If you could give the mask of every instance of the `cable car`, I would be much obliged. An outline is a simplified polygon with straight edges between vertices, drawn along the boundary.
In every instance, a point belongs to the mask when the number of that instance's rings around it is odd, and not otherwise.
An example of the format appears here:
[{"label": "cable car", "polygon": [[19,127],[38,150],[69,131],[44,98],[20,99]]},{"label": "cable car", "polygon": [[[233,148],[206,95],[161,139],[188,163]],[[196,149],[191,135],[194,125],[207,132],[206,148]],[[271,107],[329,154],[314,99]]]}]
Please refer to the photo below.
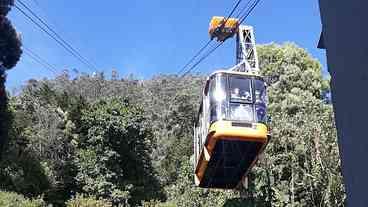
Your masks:
[{"label": "cable car", "polygon": [[259,155],[264,149],[268,142],[268,135],[266,103],[266,84],[262,77],[253,73],[249,73],[226,70],[220,70],[210,75],[206,82],[203,92],[202,100],[197,120],[194,127],[194,148],[196,165],[195,172],[195,182],[198,187],[211,188],[232,189],[238,186],[257,160]]},{"label": "cable car", "polygon": [[209,32],[211,39],[217,38],[218,43],[219,42],[223,42],[229,38],[233,37],[238,31],[239,24],[239,20],[235,18],[229,18],[214,16],[211,20],[210,25]]},{"label": "cable car", "polygon": [[236,34],[236,59],[237,65],[230,69],[217,71],[208,77],[202,95],[202,99],[197,119],[194,126],[194,141],[195,175],[194,177],[196,186],[208,188],[232,189],[237,187],[245,181],[248,174],[265,148],[270,138],[268,131],[267,120],[267,98],[266,85],[263,77],[259,75],[259,66],[253,29],[253,27],[246,25],[240,25],[237,19],[226,19],[223,17],[214,17],[211,21],[209,31],[212,39],[217,38],[217,41],[225,41],[227,38],[232,37]]}]

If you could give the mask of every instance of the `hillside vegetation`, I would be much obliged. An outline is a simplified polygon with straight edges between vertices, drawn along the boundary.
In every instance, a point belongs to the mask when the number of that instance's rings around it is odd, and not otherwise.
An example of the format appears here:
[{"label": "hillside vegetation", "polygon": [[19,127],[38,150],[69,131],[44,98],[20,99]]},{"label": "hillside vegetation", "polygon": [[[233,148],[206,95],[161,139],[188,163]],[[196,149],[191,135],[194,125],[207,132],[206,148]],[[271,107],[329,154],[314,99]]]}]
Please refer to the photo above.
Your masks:
[{"label": "hillside vegetation", "polygon": [[58,206],[95,206],[200,207],[218,206],[222,207],[239,206],[344,206],[345,196],[335,129],[332,106],[325,103],[323,93],[329,90],[328,83],[321,75],[321,65],[304,50],[292,44],[272,44],[258,46],[260,65],[263,75],[270,77],[269,96],[269,110],[272,139],[265,152],[249,176],[250,184],[249,189],[241,192],[235,191],[210,190],[194,187],[192,153],[193,155],[192,127],[197,113],[201,92],[205,77],[201,75],[192,75],[181,79],[174,75],[158,75],[148,80],[137,80],[132,76],[119,79],[116,74],[110,79],[101,74],[92,77],[76,71],[70,74],[66,73],[52,80],[29,80],[19,95],[8,98],[7,110],[1,110],[0,117],[7,117],[6,128],[1,138],[4,147],[0,156],[0,190],[0,205],[10,198],[30,203],[24,206],[44,206],[49,203]]}]

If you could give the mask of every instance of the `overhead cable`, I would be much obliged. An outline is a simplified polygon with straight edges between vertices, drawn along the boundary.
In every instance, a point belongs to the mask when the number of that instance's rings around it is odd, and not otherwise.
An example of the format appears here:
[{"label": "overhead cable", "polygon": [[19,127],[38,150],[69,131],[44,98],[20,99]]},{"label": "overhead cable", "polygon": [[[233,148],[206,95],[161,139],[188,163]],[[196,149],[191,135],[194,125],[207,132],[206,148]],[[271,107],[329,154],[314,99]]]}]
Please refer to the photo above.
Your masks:
[{"label": "overhead cable", "polygon": [[231,17],[239,6],[242,1],[243,0],[238,0],[237,2],[230,13],[227,17],[224,24],[223,24],[224,26],[227,22],[230,17],[231,19]]},{"label": "overhead cable", "polygon": [[183,68],[179,71],[178,72],[177,74],[181,74],[196,58],[207,48],[212,41],[213,40],[209,40],[194,56],[189,60]]},{"label": "overhead cable", "polygon": [[34,19],[25,11],[17,5],[14,5],[17,10],[21,12],[24,16],[34,24],[42,31],[45,33],[55,41],[62,47],[66,50],[73,56],[85,65],[89,69],[93,72],[97,70],[98,69],[85,58],[73,47],[67,42],[41,18],[22,2],[18,0],[21,5],[36,18],[39,22],[38,22]]},{"label": "overhead cable", "polygon": [[57,75],[57,71],[55,67],[49,63],[43,58],[30,49],[23,46],[24,52],[32,59],[36,62],[43,66],[46,69],[50,71],[56,75]]},{"label": "overhead cable", "polygon": [[224,42],[221,42],[219,43],[214,47],[210,50],[203,56],[190,68],[181,76],[183,78],[184,77],[191,72],[192,72],[192,70],[196,68],[201,62],[212,54],[215,50],[221,46]]},{"label": "overhead cable", "polygon": [[241,17],[239,25],[240,24],[242,24],[245,20],[255,8],[258,4],[259,4],[260,0],[255,0],[248,10],[247,9],[247,13],[246,11],[245,14]]},{"label": "overhead cable", "polygon": [[238,19],[239,19],[244,12],[244,11],[249,9],[249,6],[252,1],[253,0],[248,0],[246,4],[241,8],[243,9],[240,9],[240,10],[235,18]]}]

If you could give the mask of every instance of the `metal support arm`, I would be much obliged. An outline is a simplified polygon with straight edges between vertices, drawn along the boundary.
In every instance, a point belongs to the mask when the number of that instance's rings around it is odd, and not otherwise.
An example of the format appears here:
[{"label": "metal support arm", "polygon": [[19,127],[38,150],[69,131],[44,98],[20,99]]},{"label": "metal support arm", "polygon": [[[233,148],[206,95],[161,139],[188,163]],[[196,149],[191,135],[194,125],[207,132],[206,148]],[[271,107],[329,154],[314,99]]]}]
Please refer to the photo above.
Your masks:
[{"label": "metal support arm", "polygon": [[259,64],[257,54],[256,45],[253,27],[246,25],[240,25],[237,37],[236,46],[236,61],[237,65],[230,69],[230,70],[242,72],[259,72]]}]

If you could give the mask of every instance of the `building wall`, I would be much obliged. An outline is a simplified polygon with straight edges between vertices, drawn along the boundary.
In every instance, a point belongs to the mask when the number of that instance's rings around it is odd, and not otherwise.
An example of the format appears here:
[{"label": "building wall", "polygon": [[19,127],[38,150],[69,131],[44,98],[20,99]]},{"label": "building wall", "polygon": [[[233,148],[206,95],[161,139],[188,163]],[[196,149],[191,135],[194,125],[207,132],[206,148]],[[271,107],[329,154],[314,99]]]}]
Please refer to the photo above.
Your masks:
[{"label": "building wall", "polygon": [[347,206],[356,207],[368,207],[368,139],[367,135],[368,127],[368,27],[368,0],[319,0],[322,20],[324,44],[327,55],[328,67],[331,77],[332,101],[334,105],[336,123],[338,134],[338,139],[342,163],[342,168],[347,194]]}]

